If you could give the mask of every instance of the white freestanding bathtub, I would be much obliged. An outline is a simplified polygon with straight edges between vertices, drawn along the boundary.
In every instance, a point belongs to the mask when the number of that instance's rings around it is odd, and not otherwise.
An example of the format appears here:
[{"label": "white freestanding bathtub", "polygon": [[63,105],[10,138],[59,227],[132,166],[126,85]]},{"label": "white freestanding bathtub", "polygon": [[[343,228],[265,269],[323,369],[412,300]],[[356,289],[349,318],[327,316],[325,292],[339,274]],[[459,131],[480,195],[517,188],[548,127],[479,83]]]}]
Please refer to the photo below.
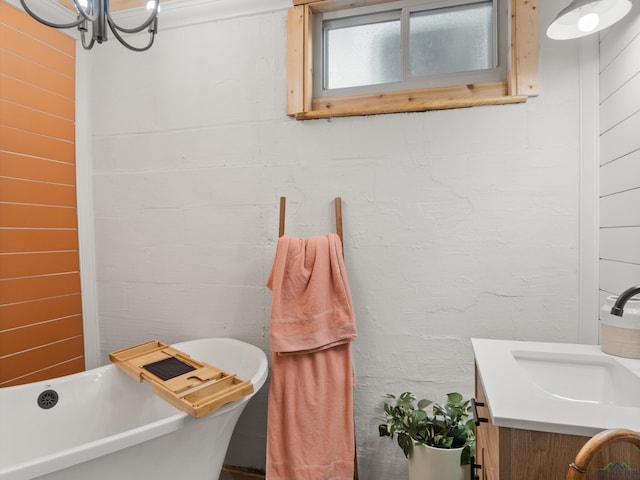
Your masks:
[{"label": "white freestanding bathtub", "polygon": [[[218,480],[230,439],[238,418],[252,395],[226,405],[209,415],[196,419],[176,409],[153,393],[148,382],[138,383],[112,364],[92,370],[47,381],[0,389],[0,480],[24,480],[37,478],[44,480],[166,480],[171,479]],[[264,352],[254,346],[234,339],[212,338],[181,343],[174,346],[197,360],[207,362],[254,384],[254,395],[264,384],[268,373],[267,360]],[[38,405],[40,393],[51,390],[57,392],[58,400],[53,408],[43,409]],[[43,402],[51,404],[56,394],[46,394]]]}]

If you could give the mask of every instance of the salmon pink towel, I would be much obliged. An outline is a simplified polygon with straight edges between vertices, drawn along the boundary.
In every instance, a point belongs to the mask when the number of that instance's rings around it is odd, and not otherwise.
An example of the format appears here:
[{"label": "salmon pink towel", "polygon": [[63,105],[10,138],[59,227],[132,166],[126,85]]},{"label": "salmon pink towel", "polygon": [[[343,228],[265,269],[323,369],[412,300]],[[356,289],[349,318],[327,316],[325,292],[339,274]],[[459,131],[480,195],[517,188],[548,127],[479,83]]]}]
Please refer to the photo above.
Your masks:
[{"label": "salmon pink towel", "polygon": [[342,257],[342,249],[339,236],[332,234],[325,237],[314,237],[307,239],[280,238],[272,271],[267,284],[273,293],[271,327],[272,362],[268,408],[266,480],[352,480],[354,476],[354,461],[355,443],[353,419],[353,390],[354,380],[349,343],[356,337],[355,321],[349,287]]},{"label": "salmon pink towel", "polygon": [[344,266],[341,241],[337,234],[330,234],[326,236],[301,239],[284,236],[279,238],[275,259],[267,285],[272,291],[272,305],[270,331],[272,352],[284,353],[301,352],[309,353],[352,341],[356,335],[355,321],[350,290]]},{"label": "salmon pink towel", "polygon": [[353,418],[353,375],[349,343],[308,354],[288,355],[273,353],[268,404],[266,480],[354,480],[354,466],[355,442]]}]

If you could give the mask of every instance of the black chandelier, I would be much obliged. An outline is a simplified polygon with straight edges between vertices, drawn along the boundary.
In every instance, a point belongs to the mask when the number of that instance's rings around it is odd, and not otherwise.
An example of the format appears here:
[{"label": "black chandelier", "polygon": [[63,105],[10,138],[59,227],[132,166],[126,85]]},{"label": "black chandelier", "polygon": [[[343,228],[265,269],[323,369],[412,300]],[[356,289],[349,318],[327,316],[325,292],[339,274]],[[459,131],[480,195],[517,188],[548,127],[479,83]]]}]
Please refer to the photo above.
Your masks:
[{"label": "black chandelier", "polygon": [[[133,51],[144,51],[149,49],[153,44],[157,29],[158,22],[157,18],[160,6],[160,0],[148,0],[147,9],[150,13],[146,21],[136,28],[126,28],[119,25],[113,20],[108,0],[72,0],[77,10],[77,18],[74,22],[63,24],[57,24],[44,19],[37,15],[27,4],[27,0],[20,0],[21,5],[29,15],[44,25],[58,29],[75,28],[79,30],[83,48],[89,50],[97,43],[107,42],[107,26],[122,45]],[[129,43],[124,39],[122,34],[137,34],[146,28],[149,34],[149,40],[146,46],[140,47],[135,46]],[[91,36],[87,42],[87,35],[91,24]],[[43,0],[35,0],[40,2]]]}]

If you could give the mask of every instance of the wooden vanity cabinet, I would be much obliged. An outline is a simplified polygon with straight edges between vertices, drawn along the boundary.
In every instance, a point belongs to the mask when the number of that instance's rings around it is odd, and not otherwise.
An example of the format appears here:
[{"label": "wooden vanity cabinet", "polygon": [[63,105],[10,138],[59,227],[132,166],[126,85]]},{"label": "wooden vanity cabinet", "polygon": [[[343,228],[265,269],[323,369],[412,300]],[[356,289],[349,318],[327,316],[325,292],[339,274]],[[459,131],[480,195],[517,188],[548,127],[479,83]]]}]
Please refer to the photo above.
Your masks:
[{"label": "wooden vanity cabinet", "polygon": [[[490,410],[479,373],[476,367],[475,397],[480,424],[476,428],[476,468],[472,470],[472,480],[562,480],[566,478],[568,467],[589,437],[494,426],[490,414]],[[587,480],[603,480],[611,478],[640,479],[640,450],[629,444],[614,444],[596,456],[588,471]],[[623,471],[621,476],[612,476],[621,473],[613,470],[616,463],[629,465],[635,472]],[[600,470],[608,466],[611,471]]]}]

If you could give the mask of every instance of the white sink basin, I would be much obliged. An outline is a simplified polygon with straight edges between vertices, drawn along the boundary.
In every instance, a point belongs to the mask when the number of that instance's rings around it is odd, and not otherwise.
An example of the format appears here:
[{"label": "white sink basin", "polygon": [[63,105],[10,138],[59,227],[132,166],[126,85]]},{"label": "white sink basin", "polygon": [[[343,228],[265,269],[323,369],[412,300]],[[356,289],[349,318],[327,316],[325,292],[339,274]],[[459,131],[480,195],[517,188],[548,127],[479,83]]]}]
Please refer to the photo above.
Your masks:
[{"label": "white sink basin", "polygon": [[623,427],[640,432],[640,360],[616,357],[603,353],[599,346],[571,344],[483,339],[472,339],[476,365],[484,387],[492,420],[495,426],[587,436],[592,436],[605,429]]},{"label": "white sink basin", "polygon": [[546,394],[558,399],[577,402],[635,407],[640,407],[640,378],[629,370],[610,358],[600,355],[570,354],[515,350],[512,354],[517,363],[529,377],[532,383]]}]

